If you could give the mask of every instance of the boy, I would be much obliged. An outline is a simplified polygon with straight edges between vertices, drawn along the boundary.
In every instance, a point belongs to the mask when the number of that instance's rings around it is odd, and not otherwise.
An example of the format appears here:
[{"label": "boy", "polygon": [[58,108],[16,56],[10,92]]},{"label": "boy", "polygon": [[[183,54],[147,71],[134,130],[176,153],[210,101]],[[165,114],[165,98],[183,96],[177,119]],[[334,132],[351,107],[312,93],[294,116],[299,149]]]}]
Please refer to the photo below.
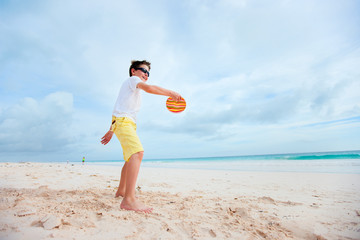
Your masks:
[{"label": "boy", "polygon": [[141,98],[140,91],[142,90],[148,93],[167,96],[170,96],[178,102],[182,97],[176,92],[153,85],[149,85],[146,83],[149,77],[150,67],[151,63],[144,60],[142,61],[132,61],[129,70],[130,77],[122,84],[113,112],[112,123],[110,129],[102,138],[101,143],[105,145],[110,141],[114,133],[120,141],[122,148],[125,162],[121,173],[119,186],[115,197],[122,196],[121,209],[137,211],[148,213],[152,212],[153,209],[146,206],[135,197],[135,191],[136,183],[144,151],[141,143],[136,133],[136,115],[140,108],[141,102]]}]

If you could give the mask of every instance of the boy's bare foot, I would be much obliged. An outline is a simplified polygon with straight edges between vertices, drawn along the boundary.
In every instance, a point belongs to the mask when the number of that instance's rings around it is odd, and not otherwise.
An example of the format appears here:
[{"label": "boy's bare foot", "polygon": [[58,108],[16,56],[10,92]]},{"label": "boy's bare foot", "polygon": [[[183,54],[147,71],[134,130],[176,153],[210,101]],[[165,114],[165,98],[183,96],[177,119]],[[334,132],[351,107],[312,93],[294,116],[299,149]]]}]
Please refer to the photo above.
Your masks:
[{"label": "boy's bare foot", "polygon": [[120,207],[121,209],[133,211],[138,212],[151,213],[153,209],[146,206],[142,203],[136,199],[135,200],[131,200],[124,198],[120,205]]}]

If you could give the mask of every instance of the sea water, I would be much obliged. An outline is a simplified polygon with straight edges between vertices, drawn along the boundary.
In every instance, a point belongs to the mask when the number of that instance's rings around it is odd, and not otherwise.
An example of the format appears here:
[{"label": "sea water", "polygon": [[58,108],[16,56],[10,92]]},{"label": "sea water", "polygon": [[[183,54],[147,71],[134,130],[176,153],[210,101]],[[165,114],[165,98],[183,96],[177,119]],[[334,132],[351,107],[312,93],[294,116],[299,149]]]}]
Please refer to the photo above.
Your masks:
[{"label": "sea water", "polygon": [[[168,168],[193,169],[237,171],[272,172],[304,172],[327,173],[343,173],[360,174],[360,150],[355,151],[330,152],[312,153],[281,154],[261,155],[239,156],[210,157],[192,158],[144,159],[142,163],[142,167],[151,168]],[[123,162],[122,160],[109,160],[107,161],[91,161],[90,164],[113,165],[121,166]]]}]

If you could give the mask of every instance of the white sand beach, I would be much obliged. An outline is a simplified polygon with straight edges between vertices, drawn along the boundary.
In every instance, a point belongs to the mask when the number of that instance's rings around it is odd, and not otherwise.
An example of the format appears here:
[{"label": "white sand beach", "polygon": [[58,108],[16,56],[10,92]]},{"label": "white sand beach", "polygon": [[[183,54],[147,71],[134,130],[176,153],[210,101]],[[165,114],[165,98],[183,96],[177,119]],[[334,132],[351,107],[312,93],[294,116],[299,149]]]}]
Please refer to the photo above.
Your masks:
[{"label": "white sand beach", "polygon": [[48,163],[0,163],[0,239],[222,239],[360,239],[360,174],[285,173],[196,170],[149,168],[142,168],[138,180],[137,197],[146,204],[154,208],[153,213],[149,214],[120,210],[121,198],[114,198],[119,181],[121,167]]}]

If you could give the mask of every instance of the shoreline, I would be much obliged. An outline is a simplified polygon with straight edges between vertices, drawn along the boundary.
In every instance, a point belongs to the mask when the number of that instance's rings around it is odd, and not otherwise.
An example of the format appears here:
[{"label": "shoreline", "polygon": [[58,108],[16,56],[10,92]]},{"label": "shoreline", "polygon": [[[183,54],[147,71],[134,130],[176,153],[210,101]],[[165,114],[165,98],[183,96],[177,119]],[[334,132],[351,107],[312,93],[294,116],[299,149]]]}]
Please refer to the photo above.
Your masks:
[{"label": "shoreline", "polygon": [[[217,161],[192,161],[180,162],[176,161],[172,162],[171,160],[163,162],[156,160],[155,161],[149,160],[144,160],[140,168],[165,169],[192,170],[228,171],[240,172],[244,173],[251,172],[267,173],[265,172],[276,173],[312,173],[316,174],[320,173],[329,174],[360,174],[360,160],[346,159],[337,160],[335,159],[329,160],[323,159],[325,160],[255,160],[225,161],[221,160]],[[122,167],[124,162],[123,160],[112,161],[93,161],[85,162],[85,165],[90,166]],[[27,163],[60,164],[68,164],[65,162],[2,162],[5,163]],[[69,162],[68,165],[82,165],[82,162],[78,161],[79,162]]]},{"label": "shoreline", "polygon": [[[119,180],[122,164],[117,167],[59,163],[28,163],[0,163],[0,185],[1,191],[0,208],[2,217],[0,221],[0,238],[9,239],[46,239],[50,238],[63,239],[95,239],[100,236],[105,239],[160,239],[209,239],[213,238],[228,239],[313,239],[360,239],[360,174],[354,174],[267,172],[244,172],[216,170],[141,168],[137,185],[137,196],[146,204],[154,208],[153,214],[143,214],[121,210],[119,206],[122,198],[114,198]],[[56,226],[49,230],[45,229],[42,218],[52,216]]]}]

